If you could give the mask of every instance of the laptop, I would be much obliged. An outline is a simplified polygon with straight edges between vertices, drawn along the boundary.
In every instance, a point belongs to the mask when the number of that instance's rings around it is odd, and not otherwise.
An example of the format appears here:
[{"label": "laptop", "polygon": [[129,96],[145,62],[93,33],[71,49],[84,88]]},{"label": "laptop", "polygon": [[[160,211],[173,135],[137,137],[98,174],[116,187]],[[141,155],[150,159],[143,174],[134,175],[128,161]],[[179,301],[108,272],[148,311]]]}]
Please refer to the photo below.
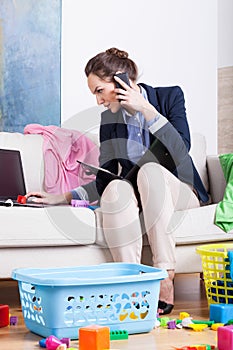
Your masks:
[{"label": "laptop", "polygon": [[24,176],[22,163],[20,151],[16,150],[0,149],[0,201],[1,205],[4,205],[5,201],[9,199],[12,200],[14,206],[40,207],[40,208],[45,206],[45,204],[29,202],[22,204],[18,203],[17,200],[18,195],[26,195],[26,189]]}]

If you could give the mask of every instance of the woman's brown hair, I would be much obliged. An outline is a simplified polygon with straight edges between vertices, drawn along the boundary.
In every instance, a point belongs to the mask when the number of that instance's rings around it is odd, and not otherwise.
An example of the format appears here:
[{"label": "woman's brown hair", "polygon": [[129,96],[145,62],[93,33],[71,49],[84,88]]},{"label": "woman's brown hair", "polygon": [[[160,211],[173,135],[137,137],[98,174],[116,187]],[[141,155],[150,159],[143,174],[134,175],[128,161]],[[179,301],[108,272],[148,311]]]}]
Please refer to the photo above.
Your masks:
[{"label": "woman's brown hair", "polygon": [[98,54],[89,60],[85,68],[85,73],[87,77],[92,73],[96,75],[100,78],[104,80],[104,79],[109,78],[110,81],[114,82],[114,75],[118,72],[127,72],[129,77],[132,81],[136,81],[138,74],[138,69],[136,64],[132,60],[128,58],[128,53],[124,51],[120,50],[116,48],[111,48]]}]

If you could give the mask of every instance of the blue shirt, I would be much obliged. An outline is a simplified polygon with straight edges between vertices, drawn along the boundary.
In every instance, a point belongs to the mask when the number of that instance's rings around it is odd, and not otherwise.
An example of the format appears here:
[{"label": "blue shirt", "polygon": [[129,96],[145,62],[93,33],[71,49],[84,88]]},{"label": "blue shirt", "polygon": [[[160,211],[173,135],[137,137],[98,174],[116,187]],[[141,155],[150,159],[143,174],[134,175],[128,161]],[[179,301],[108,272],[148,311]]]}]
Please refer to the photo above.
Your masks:
[{"label": "blue shirt", "polygon": [[[128,135],[127,144],[127,153],[128,159],[134,163],[136,163],[142,156],[149,147],[150,145],[150,139],[148,127],[154,122],[154,120],[149,122],[146,121],[141,112],[137,112],[133,115],[129,115],[125,109],[122,109],[123,118],[125,123],[127,126]],[[146,100],[148,100],[146,92],[144,88],[140,87],[141,89],[141,93]]]}]

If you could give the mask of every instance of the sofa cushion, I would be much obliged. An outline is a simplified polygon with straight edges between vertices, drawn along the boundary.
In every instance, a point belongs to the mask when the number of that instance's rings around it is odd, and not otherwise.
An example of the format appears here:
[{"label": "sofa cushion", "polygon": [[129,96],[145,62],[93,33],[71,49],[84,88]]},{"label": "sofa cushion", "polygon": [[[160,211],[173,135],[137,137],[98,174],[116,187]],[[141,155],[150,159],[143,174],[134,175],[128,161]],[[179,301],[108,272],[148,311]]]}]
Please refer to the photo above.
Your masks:
[{"label": "sofa cushion", "polygon": [[20,150],[22,161],[24,173],[26,189],[27,192],[32,191],[41,191],[43,185],[44,171],[44,167],[43,154],[42,150],[43,140],[40,135],[26,135],[19,133],[0,132],[0,148],[9,149]]},{"label": "sofa cushion", "polygon": [[96,232],[95,227],[95,216],[92,210],[85,208],[76,208],[66,205],[68,206],[54,206],[43,208],[15,207],[0,207],[1,226],[0,227],[0,248],[13,247],[32,247],[59,246],[82,245],[93,244],[95,241]]},{"label": "sofa cushion", "polygon": [[176,240],[177,245],[192,244],[201,243],[199,244],[220,241],[227,241],[233,239],[233,231],[226,233],[214,224],[215,213],[216,209],[216,204],[213,204],[202,207],[190,209],[183,211],[179,211],[175,212],[171,225],[171,231],[175,234]]}]

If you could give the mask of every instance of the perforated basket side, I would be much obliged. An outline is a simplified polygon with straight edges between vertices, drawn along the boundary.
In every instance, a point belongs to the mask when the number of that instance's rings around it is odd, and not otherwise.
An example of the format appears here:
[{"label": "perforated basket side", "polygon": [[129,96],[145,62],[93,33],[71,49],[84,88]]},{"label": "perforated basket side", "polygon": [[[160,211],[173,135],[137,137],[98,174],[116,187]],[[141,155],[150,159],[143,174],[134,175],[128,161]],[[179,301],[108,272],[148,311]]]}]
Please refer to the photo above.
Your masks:
[{"label": "perforated basket side", "polygon": [[204,280],[207,299],[209,305],[215,303],[220,303],[233,304],[233,282],[230,275],[230,265],[228,257],[228,251],[233,249],[233,244],[212,244],[198,247],[196,251],[201,256],[202,262],[203,274]]},{"label": "perforated basket side", "polygon": [[154,281],[149,281],[103,285],[54,287],[46,286],[34,285],[27,283],[19,282],[20,295],[23,315],[27,328],[33,332],[45,337],[53,334],[59,338],[66,337],[77,339],[78,335],[78,329],[91,324],[108,325],[113,330],[122,330],[127,329],[129,334],[147,332],[152,330],[155,324],[160,282],[156,280]]}]

